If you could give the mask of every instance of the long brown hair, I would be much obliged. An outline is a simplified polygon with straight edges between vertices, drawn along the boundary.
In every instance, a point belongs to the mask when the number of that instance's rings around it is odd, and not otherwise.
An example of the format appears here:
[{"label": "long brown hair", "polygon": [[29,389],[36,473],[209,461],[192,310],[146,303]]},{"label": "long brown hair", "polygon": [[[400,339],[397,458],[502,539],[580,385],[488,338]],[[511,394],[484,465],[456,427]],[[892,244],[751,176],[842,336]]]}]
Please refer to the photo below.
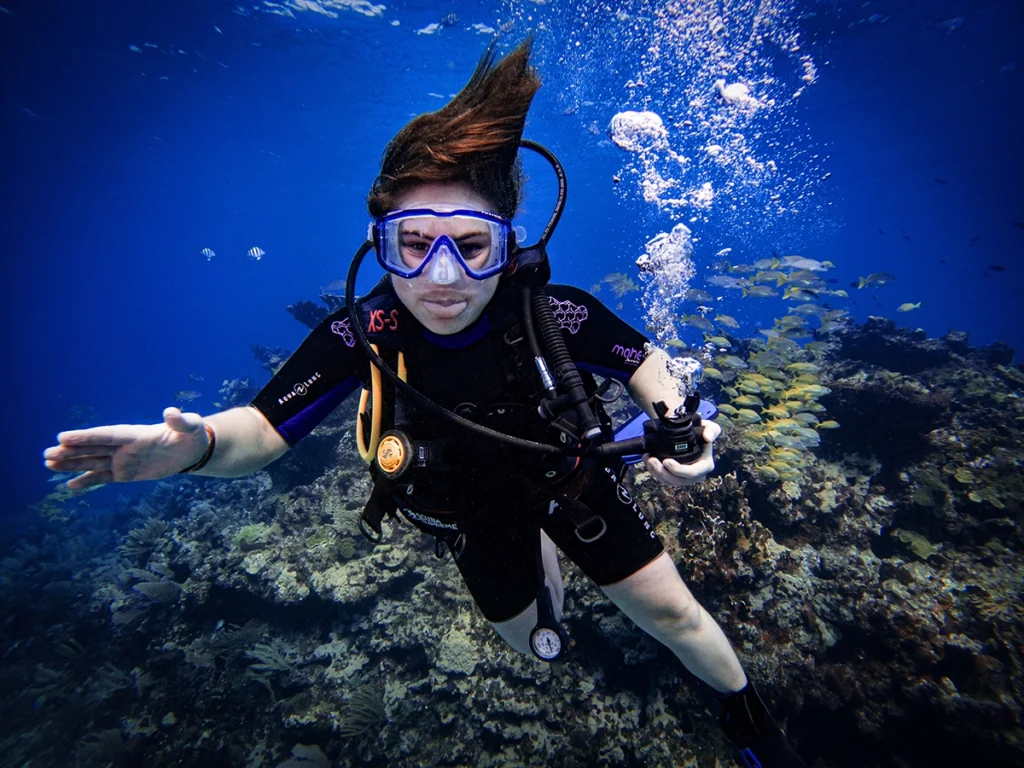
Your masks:
[{"label": "long brown hair", "polygon": [[465,87],[441,110],[420,115],[407,124],[388,144],[383,154],[380,173],[374,181],[367,199],[369,213],[375,217],[396,209],[395,198],[407,188],[420,183],[464,182],[495,206],[498,213],[512,219],[519,206],[524,178],[518,155],[519,143],[532,100],[541,83],[539,76],[529,64],[533,37],[524,41],[503,59],[496,64],[495,41],[491,43]]}]

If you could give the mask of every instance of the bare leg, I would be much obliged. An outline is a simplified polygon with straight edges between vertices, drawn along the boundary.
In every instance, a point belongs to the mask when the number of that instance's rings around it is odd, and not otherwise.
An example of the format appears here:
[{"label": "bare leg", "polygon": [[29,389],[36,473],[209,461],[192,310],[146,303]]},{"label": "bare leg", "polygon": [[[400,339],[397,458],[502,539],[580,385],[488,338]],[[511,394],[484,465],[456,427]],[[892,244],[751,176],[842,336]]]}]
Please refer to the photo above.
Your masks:
[{"label": "bare leg", "polygon": [[[504,640],[517,651],[530,654],[529,636],[537,622],[537,607],[535,599],[523,612],[513,618],[503,622],[492,623],[493,627]],[[564,600],[564,587],[558,563],[556,547],[549,537],[541,531],[541,545],[542,559],[545,575],[545,582],[548,586],[551,594],[553,608],[556,619],[561,620]]]},{"label": "bare leg", "polygon": [[738,691],[746,685],[747,680],[733,649],[721,629],[710,615],[700,606],[682,580],[669,555],[665,552],[649,564],[620,582],[602,588],[606,595],[643,630],[672,650],[688,670],[719,692],[725,693]]}]

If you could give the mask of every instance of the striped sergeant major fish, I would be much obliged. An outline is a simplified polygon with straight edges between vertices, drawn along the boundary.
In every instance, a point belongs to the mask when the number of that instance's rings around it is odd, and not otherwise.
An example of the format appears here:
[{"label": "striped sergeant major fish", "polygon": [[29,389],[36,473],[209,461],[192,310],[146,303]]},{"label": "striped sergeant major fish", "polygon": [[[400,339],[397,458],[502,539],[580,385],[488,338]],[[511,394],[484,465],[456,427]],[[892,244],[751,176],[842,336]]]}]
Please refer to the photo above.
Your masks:
[{"label": "striped sergeant major fish", "polygon": [[206,258],[207,261],[209,261],[215,256],[215,252],[211,249],[207,247],[205,247],[200,251],[200,255]]},{"label": "striped sergeant major fish", "polygon": [[253,246],[255,247],[250,248],[247,253],[249,258],[259,261],[265,254],[264,250],[257,246]]}]

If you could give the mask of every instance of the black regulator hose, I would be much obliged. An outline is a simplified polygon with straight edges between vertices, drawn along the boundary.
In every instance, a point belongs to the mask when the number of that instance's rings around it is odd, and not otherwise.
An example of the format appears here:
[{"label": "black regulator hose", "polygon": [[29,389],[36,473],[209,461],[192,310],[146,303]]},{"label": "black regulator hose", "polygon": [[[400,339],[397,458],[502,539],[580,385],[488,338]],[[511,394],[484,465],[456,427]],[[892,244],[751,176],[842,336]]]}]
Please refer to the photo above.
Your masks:
[{"label": "black regulator hose", "polygon": [[563,386],[579,418],[578,429],[581,436],[588,440],[601,435],[601,422],[590,407],[589,400],[581,377],[570,355],[551,307],[551,303],[545,288],[539,288],[533,293],[532,302],[533,316],[537,323],[548,354],[548,362],[559,384]]}]

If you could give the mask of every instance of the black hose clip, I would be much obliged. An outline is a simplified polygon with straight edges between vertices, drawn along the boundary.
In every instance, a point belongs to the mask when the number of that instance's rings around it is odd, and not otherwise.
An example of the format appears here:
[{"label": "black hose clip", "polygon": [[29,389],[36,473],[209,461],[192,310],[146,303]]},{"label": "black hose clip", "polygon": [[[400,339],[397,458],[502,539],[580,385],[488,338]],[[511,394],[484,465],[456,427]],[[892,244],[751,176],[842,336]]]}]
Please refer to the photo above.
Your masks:
[{"label": "black hose clip", "polygon": [[659,422],[647,421],[644,426],[648,450],[652,455],[662,460],[670,458],[680,463],[687,464],[693,463],[701,456],[704,443],[702,419],[697,409],[700,402],[699,392],[686,398],[680,411],[669,415],[669,409],[663,400],[652,403]]}]

